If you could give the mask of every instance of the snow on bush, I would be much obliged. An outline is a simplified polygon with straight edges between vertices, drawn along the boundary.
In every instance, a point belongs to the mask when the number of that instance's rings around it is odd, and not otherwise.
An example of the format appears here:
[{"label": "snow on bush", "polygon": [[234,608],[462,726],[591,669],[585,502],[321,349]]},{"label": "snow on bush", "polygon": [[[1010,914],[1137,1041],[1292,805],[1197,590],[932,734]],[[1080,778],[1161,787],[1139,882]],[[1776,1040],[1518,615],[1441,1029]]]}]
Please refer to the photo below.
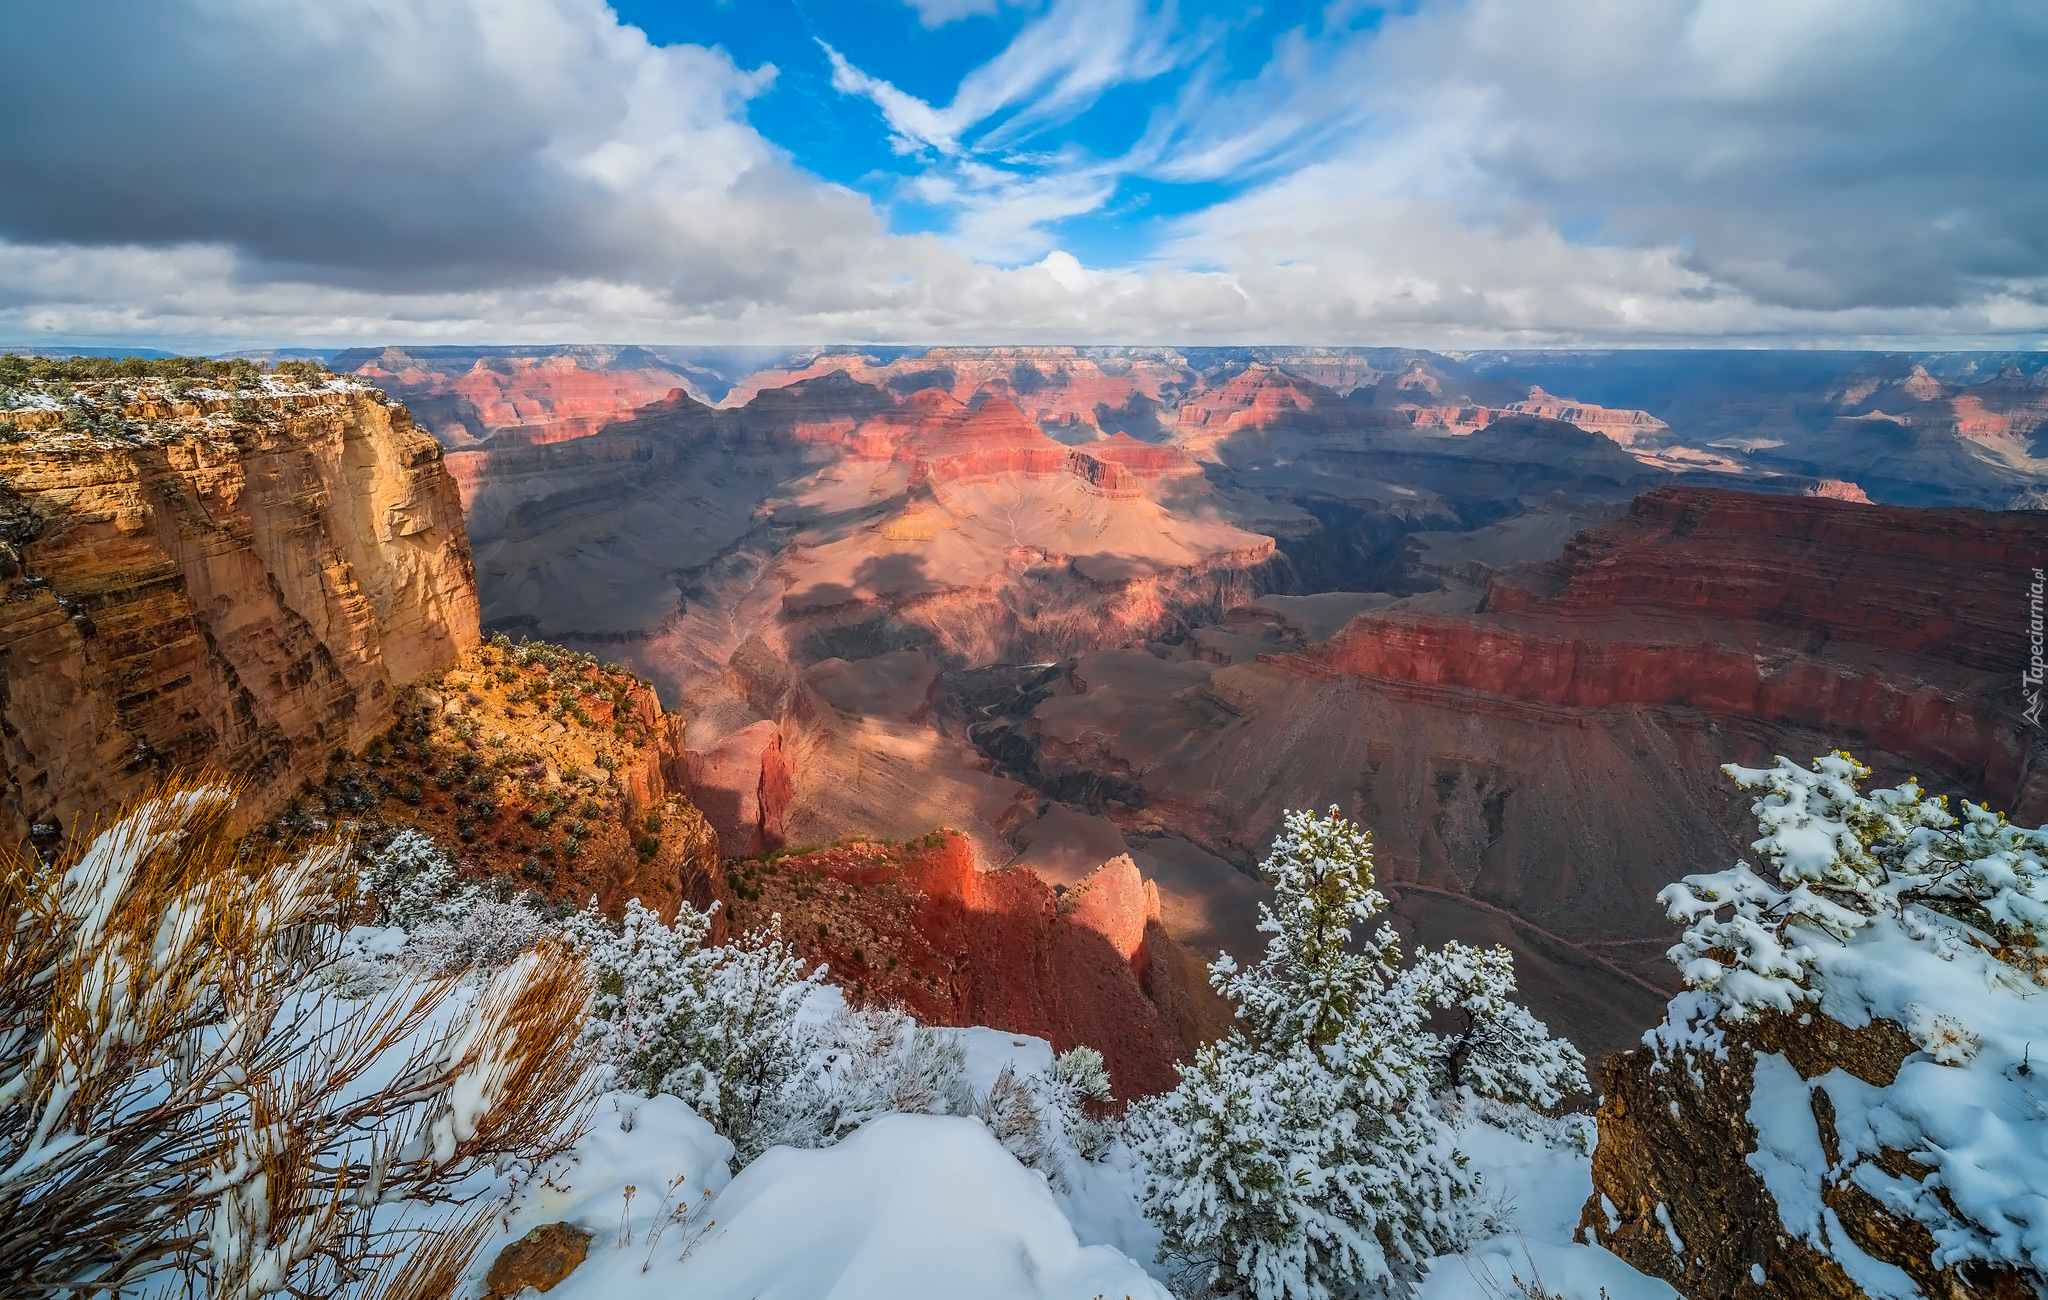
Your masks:
[{"label": "snow on bush", "polygon": [[[1582,1085],[1582,1062],[1506,998],[1513,976],[1507,957],[1454,945],[1402,971],[1399,938],[1384,924],[1356,951],[1352,932],[1386,907],[1373,883],[1369,837],[1332,808],[1326,816],[1292,811],[1261,870],[1276,890],[1258,925],[1270,937],[1263,960],[1242,971],[1226,954],[1210,968],[1213,986],[1236,1002],[1250,1031],[1199,1051],[1173,1092],[1135,1107],[1127,1125],[1144,1171],[1141,1202],[1162,1233],[1163,1257],[1203,1290],[1264,1300],[1315,1300],[1404,1287],[1422,1258],[1455,1250],[1481,1225],[1477,1178],[1454,1148],[1431,1091],[1438,1082],[1491,1089],[1511,1101],[1541,1101]],[[1435,1007],[1464,1014],[1464,1032],[1443,1039],[1424,1028]]]},{"label": "snow on bush", "polygon": [[1006,1063],[974,1111],[1004,1147],[1024,1165],[1044,1173],[1055,1189],[1070,1189],[1070,1163],[1075,1160],[1093,1160],[1103,1152],[1112,1135],[1110,1125],[1088,1114],[1083,1103],[1108,1104],[1112,1099],[1107,1069],[1100,1051],[1080,1045],[1057,1057],[1050,1070],[1020,1072]]},{"label": "snow on bush", "polygon": [[598,982],[592,1033],[624,1084],[650,1094],[664,1092],[683,1098],[735,1146],[742,1165],[785,1138],[794,1121],[789,1107],[818,1045],[816,1028],[801,1015],[805,1001],[826,975],[822,966],[805,973],[802,961],[780,935],[779,918],[723,947],[704,947],[713,914],[682,905],[672,927],[634,899],[616,930],[590,912],[571,919],[576,943],[587,954]]},{"label": "snow on bush", "polygon": [[[488,1223],[470,1210],[428,1231],[404,1207],[468,1200],[464,1185],[480,1173],[546,1160],[575,1139],[586,1068],[574,1040],[588,998],[582,968],[555,945],[527,954],[480,987],[445,981],[397,981],[364,1001],[331,1000],[318,977],[342,949],[330,922],[355,888],[347,842],[332,837],[251,861],[228,832],[235,792],[226,783],[171,784],[127,810],[88,845],[49,863],[34,855],[0,858],[0,1266],[9,1294],[202,1292],[221,1297],[444,1293],[462,1271]],[[403,1280],[379,1269],[404,1259]]]},{"label": "snow on bush", "polygon": [[498,968],[513,961],[536,944],[560,938],[560,925],[552,924],[526,904],[477,897],[454,919],[432,919],[409,934],[405,952],[418,964],[435,973]]},{"label": "snow on bush", "polygon": [[[1880,1017],[1898,1023],[1917,1047],[1889,1086],[1877,1087],[1838,1070],[1808,1082],[1775,1053],[1758,1056],[1749,1118],[1759,1131],[1758,1149],[1747,1158],[1770,1188],[1787,1231],[1833,1257],[1874,1295],[1894,1285],[1898,1269],[1862,1254],[1836,1216],[1830,1191],[1851,1182],[1895,1215],[1920,1221],[1933,1234],[1935,1267],[1979,1261],[2015,1269],[2038,1291],[2048,1285],[2048,1067],[2031,1058],[2048,1040],[2048,833],[2014,826],[1985,806],[1964,803],[1959,817],[1913,782],[1864,794],[1869,769],[1839,751],[1802,769],[1781,756],[1770,769],[1724,768],[1740,787],[1761,792],[1752,806],[1762,834],[1753,846],[1769,871],[1739,862],[1729,870],[1687,877],[1658,896],[1687,931],[1669,954],[1691,987],[1648,1040],[1664,1057],[1692,1050],[1726,1053],[1724,1025],[1751,1021],[1763,1012],[1826,1016],[1853,1029]],[[1816,1111],[1833,1113],[1833,1134],[1818,1133]]]},{"label": "snow on bush", "polygon": [[973,1112],[973,1100],[965,1078],[965,1050],[957,1035],[918,1025],[911,1017],[891,1009],[841,1009],[816,1034],[813,1057],[797,1075],[777,1140],[793,1147],[830,1147],[881,1115],[892,1113],[963,1115]]},{"label": "snow on bush", "polygon": [[389,923],[410,932],[432,922],[459,923],[481,896],[477,885],[460,881],[454,861],[426,834],[409,826],[397,832],[383,849],[366,853],[369,865],[362,878],[362,890],[377,901]]}]

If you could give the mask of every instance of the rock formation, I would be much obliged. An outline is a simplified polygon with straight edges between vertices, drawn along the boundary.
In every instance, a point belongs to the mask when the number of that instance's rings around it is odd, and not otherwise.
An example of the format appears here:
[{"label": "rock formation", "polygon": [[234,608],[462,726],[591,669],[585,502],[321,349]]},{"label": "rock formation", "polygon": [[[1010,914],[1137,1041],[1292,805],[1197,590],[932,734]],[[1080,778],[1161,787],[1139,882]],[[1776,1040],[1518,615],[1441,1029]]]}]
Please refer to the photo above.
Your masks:
[{"label": "rock formation", "polygon": [[[1896,1021],[1878,1018],[1854,1029],[1820,1013],[1766,1013],[1741,1030],[1723,1027],[1712,1050],[1689,1050],[1653,1036],[1651,1044],[1613,1056],[1600,1073],[1599,1141],[1593,1153],[1594,1193],[1581,1219],[1581,1232],[1645,1272],[1666,1278],[1688,1295],[1747,1300],[1869,1300],[1872,1285],[1899,1275],[1926,1296],[1963,1300],[2030,1300],[2035,1291],[2016,1273],[1975,1263],[1935,1265],[1936,1240],[1923,1223],[1893,1211],[1856,1181],[1846,1165],[1829,1091],[1815,1084],[1824,1076],[1887,1089],[1919,1046]],[[1781,1061],[1808,1097],[1814,1133],[1831,1187],[1822,1194],[1834,1230],[1846,1237],[1831,1250],[1786,1233],[1779,1206],[1758,1167],[1759,1132],[1753,1121],[1758,1058]],[[1877,1152],[1874,1160],[1894,1177],[1926,1174],[1908,1150]],[[1883,1274],[1852,1276],[1838,1255],[1867,1257]]]},{"label": "rock formation", "polygon": [[478,349],[386,348],[373,354],[347,353],[335,363],[408,403],[422,424],[449,448],[467,447],[495,436],[541,444],[585,436],[647,404],[693,386],[687,369],[667,364],[642,349],[583,348],[563,350],[526,349],[523,354],[497,355]]},{"label": "rock formation", "polygon": [[[370,828],[412,825],[446,847],[471,877],[574,908],[592,902],[615,918],[633,898],[671,921],[683,901],[701,909],[728,900],[718,834],[692,801],[681,718],[663,711],[649,686],[618,667],[547,645],[513,645],[501,638],[466,653],[453,669],[423,680],[402,694],[392,727],[354,756],[331,765],[310,809],[293,800],[283,821],[313,813],[362,819]],[[713,941],[726,937],[727,916],[714,917]]]},{"label": "rock formation", "polygon": [[784,847],[784,815],[793,791],[778,724],[764,720],[737,730],[702,754],[691,753],[689,767],[693,799],[718,833],[721,852],[730,857],[748,857]]},{"label": "rock formation", "polygon": [[855,999],[878,998],[904,1007],[924,1023],[990,1027],[1047,1038],[1058,1051],[1083,1043],[1103,1051],[1119,1100],[1149,1095],[1174,1086],[1173,1061],[1227,1029],[1230,1011],[1197,977],[1201,968],[1163,931],[1158,894],[1127,857],[1110,861],[1079,883],[1058,893],[1029,871],[982,871],[966,838],[940,831],[901,847],[863,838],[812,851],[739,864],[733,880],[736,918],[746,925],[780,914],[786,932],[807,956],[826,963]]},{"label": "rock formation", "polygon": [[42,847],[83,829],[171,769],[216,768],[249,784],[242,815],[266,817],[298,782],[323,773],[333,752],[355,750],[388,727],[401,688],[451,664],[478,639],[474,578],[457,495],[437,445],[379,393],[343,383],[310,388],[271,381],[267,395],[244,398],[203,390],[174,399],[158,387],[128,394],[111,385],[88,386],[88,398],[125,407],[128,433],[66,429],[55,410],[9,413],[25,436],[0,444],[0,521],[7,558],[0,584],[1,838],[16,843],[33,832]]}]

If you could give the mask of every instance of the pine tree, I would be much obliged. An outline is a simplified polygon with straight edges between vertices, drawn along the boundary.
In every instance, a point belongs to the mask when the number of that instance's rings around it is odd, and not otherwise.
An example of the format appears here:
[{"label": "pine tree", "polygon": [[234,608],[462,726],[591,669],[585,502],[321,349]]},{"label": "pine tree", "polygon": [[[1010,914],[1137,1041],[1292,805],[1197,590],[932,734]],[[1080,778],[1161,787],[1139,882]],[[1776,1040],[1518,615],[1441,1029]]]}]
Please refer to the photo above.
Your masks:
[{"label": "pine tree", "polygon": [[1212,985],[1236,1002],[1249,1030],[1199,1052],[1173,1092],[1134,1109],[1130,1128],[1144,1171],[1141,1202],[1162,1233],[1163,1258],[1214,1294],[1273,1300],[1311,1300],[1400,1287],[1416,1260],[1457,1246],[1467,1229],[1477,1180],[1451,1145],[1430,1097],[1433,1037],[1423,1029],[1426,1006],[1413,977],[1403,978],[1398,937],[1384,924],[1356,951],[1352,933],[1386,907],[1373,882],[1369,837],[1332,808],[1326,816],[1293,812],[1261,868],[1276,892],[1258,927],[1270,936],[1263,960],[1242,971],[1226,954],[1211,967]]},{"label": "pine tree", "polygon": [[1425,1007],[1446,1014],[1454,1023],[1450,1033],[1425,1036],[1425,1053],[1432,1066],[1434,1088],[1447,1091],[1467,1090],[1482,1098],[1545,1109],[1587,1088],[1583,1055],[1567,1041],[1551,1037],[1546,1026],[1510,997],[1517,990],[1512,954],[1502,946],[1480,950],[1451,940],[1438,951],[1417,950],[1414,966],[1401,979],[1405,997]]}]

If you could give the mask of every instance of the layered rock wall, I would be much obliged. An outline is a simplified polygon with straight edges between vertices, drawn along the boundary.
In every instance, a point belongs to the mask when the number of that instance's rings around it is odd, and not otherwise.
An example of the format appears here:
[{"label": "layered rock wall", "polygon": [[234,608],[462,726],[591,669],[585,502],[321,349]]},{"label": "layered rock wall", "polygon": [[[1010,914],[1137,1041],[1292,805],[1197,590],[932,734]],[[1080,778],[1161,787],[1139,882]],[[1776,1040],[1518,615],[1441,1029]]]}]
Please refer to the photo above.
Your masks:
[{"label": "layered rock wall", "polygon": [[1558,561],[1493,581],[1481,613],[1469,616],[1393,611],[1364,614],[1326,644],[1306,654],[1274,659],[1293,671],[1382,680],[1437,694],[1468,692],[1572,712],[1643,705],[1804,728],[1904,758],[2031,815],[2048,797],[2048,779],[2035,769],[2032,736],[2018,724],[2012,683],[2026,660],[2022,634],[2027,575],[2048,555],[2048,518],[2038,514],[1892,508],[1828,499],[1666,488],[1643,494],[1621,521],[1579,534]]},{"label": "layered rock wall", "polygon": [[397,691],[411,680],[448,667],[478,639],[476,586],[457,493],[436,443],[379,393],[332,388],[251,399],[231,421],[226,400],[142,401],[129,414],[159,421],[150,434],[119,438],[49,428],[0,447],[0,516],[8,550],[0,602],[0,840],[17,843],[38,826],[44,847],[105,815],[169,770],[212,767],[248,783],[240,810],[251,821],[267,817],[298,782],[323,772],[334,750],[354,750],[389,725]]}]

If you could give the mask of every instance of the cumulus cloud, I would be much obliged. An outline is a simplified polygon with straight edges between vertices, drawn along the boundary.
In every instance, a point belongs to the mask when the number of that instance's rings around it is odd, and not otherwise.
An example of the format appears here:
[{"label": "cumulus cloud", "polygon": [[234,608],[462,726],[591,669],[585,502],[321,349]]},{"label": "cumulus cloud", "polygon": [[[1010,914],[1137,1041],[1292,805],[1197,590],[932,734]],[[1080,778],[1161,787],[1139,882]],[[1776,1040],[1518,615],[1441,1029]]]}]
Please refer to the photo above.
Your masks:
[{"label": "cumulus cloud", "polygon": [[[1234,76],[1204,25],[1134,0],[1053,0],[940,105],[915,98],[831,52],[834,84],[881,115],[919,167],[904,193],[951,216],[940,235],[897,235],[871,198],[808,173],[747,119],[782,73],[698,45],[655,46],[598,0],[110,0],[18,8],[0,63],[0,337],[209,344],[463,340],[547,341],[1086,340],[1506,343],[1661,340],[2038,341],[2048,333],[2048,135],[2026,129],[2047,108],[2048,12],[2017,0],[1548,0],[1427,0],[1376,23],[1347,23],[1340,4],[1274,41],[1262,68]],[[1165,226],[1161,242],[1123,266],[1090,268],[1062,249],[1061,224],[1115,208],[1133,178],[1221,186],[1224,197]],[[1063,142],[1056,128],[1118,86],[1162,88],[1138,144],[1110,159]],[[927,24],[982,11],[972,0],[918,0]]]}]

